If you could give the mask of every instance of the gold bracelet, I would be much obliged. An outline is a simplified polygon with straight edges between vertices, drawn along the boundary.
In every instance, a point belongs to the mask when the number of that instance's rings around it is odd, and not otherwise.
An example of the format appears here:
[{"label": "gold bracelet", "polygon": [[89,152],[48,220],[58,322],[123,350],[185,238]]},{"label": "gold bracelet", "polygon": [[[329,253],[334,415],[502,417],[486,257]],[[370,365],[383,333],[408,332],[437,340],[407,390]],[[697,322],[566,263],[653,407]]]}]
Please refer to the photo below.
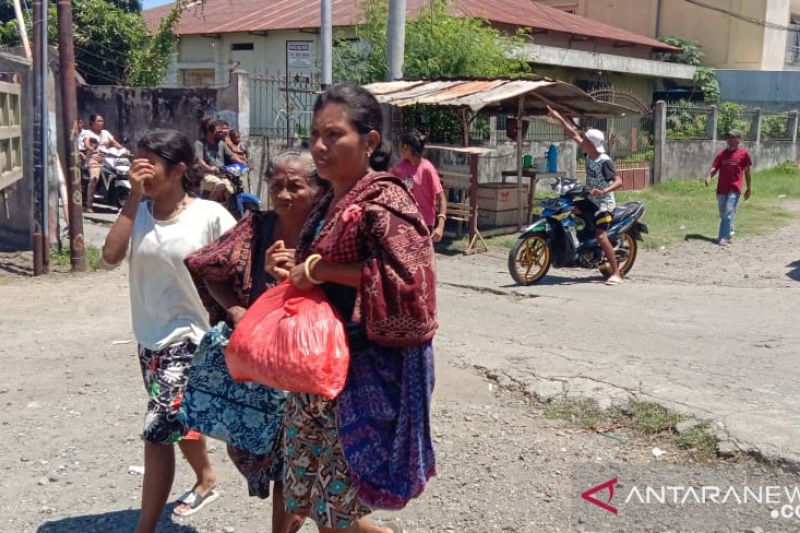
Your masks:
[{"label": "gold bracelet", "polygon": [[311,269],[315,264],[323,258],[320,254],[312,254],[305,260],[304,265],[304,272],[305,276],[309,282],[315,285],[319,285],[324,283],[324,282],[312,276]]},{"label": "gold bracelet", "polygon": [[438,214],[437,216],[437,220],[441,218],[444,219],[446,219],[446,215],[442,214]]}]

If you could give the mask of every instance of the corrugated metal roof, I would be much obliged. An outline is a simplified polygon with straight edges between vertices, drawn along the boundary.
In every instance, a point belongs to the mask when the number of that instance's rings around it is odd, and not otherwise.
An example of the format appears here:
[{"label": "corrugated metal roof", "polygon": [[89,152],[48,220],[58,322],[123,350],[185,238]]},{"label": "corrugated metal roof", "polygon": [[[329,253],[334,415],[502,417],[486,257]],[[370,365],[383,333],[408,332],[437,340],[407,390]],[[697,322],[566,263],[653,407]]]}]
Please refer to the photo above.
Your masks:
[{"label": "corrugated metal roof", "polygon": [[[320,24],[320,0],[205,0],[189,8],[182,17],[176,28],[176,33],[180,35],[267,31],[318,28]],[[623,43],[641,45],[663,50],[677,50],[659,41],[586,18],[570,14],[530,0],[454,0],[452,6],[455,11],[465,16],[485,18],[490,21],[520,27],[586,36]],[[357,24],[361,19],[359,0],[332,0],[333,22],[334,27],[345,27]],[[173,3],[143,11],[143,16],[151,29],[156,27],[163,16],[169,12]],[[407,0],[408,16],[414,16],[424,6],[428,4],[427,0]]]},{"label": "corrugated metal roof", "polygon": [[526,116],[546,115],[548,105],[567,115],[589,118],[599,118],[612,116],[637,115],[638,111],[622,106],[597,100],[574,85],[549,78],[542,79],[417,81],[374,83],[365,86],[380,102],[399,107],[415,105],[434,105],[470,108],[473,112],[486,111],[502,114],[517,115],[519,100],[524,94],[524,112]]}]

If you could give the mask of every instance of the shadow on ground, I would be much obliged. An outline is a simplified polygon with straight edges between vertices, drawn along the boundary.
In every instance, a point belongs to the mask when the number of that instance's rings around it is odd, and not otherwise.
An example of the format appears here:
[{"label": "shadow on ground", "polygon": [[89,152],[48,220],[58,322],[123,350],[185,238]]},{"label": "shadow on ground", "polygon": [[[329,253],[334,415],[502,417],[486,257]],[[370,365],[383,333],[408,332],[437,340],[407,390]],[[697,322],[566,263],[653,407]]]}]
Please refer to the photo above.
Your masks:
[{"label": "shadow on ground", "polygon": [[523,289],[527,287],[564,285],[563,286],[573,285],[596,284],[601,283],[606,279],[602,276],[580,277],[570,277],[548,274],[545,277],[536,283],[531,285],[519,285],[513,282],[499,286],[503,289]]},{"label": "shadow on ground", "polygon": [[685,242],[686,241],[698,240],[712,243],[716,243],[716,238],[710,237],[700,234],[687,234],[684,238]]},{"label": "shadow on ground", "polygon": [[[139,510],[125,510],[123,511],[113,511],[106,513],[65,518],[44,523],[37,529],[37,533],[72,533],[76,532],[87,533],[105,533],[113,531],[135,531],[139,514]],[[168,518],[162,518],[158,525],[158,533],[197,533],[197,529],[191,526],[173,522]],[[171,516],[171,505],[165,512],[165,517]]]},{"label": "shadow on ground", "polygon": [[788,267],[792,269],[786,274],[789,278],[800,282],[800,259],[789,264]]},{"label": "shadow on ground", "polygon": [[0,249],[0,270],[16,275],[33,276],[33,257],[31,252],[19,251],[6,252],[5,250]]}]

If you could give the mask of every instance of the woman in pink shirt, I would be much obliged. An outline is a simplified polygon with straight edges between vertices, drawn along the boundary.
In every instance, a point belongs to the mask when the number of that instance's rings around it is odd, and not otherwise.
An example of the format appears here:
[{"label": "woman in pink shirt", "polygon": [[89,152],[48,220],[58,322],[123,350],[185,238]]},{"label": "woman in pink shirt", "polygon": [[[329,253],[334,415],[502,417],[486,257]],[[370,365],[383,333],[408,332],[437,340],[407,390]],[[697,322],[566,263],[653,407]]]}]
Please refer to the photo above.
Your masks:
[{"label": "woman in pink shirt", "polygon": [[401,141],[400,152],[401,159],[392,170],[394,175],[405,180],[413,180],[412,192],[418,204],[420,212],[431,233],[433,242],[438,242],[442,239],[446,217],[447,203],[438,172],[432,163],[423,156],[426,141],[426,137],[417,131],[410,131],[405,133]]}]

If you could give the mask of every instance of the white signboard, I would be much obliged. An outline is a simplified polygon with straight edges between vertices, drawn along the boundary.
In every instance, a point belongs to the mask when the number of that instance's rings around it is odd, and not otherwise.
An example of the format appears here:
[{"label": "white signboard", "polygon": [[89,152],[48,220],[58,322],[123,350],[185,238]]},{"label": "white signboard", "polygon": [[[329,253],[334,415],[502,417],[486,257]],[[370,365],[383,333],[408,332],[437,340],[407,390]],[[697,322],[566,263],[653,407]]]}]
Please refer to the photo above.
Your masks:
[{"label": "white signboard", "polygon": [[301,71],[305,72],[309,71],[313,68],[312,45],[313,41],[296,41],[286,40],[286,49],[287,67],[289,71]]}]

